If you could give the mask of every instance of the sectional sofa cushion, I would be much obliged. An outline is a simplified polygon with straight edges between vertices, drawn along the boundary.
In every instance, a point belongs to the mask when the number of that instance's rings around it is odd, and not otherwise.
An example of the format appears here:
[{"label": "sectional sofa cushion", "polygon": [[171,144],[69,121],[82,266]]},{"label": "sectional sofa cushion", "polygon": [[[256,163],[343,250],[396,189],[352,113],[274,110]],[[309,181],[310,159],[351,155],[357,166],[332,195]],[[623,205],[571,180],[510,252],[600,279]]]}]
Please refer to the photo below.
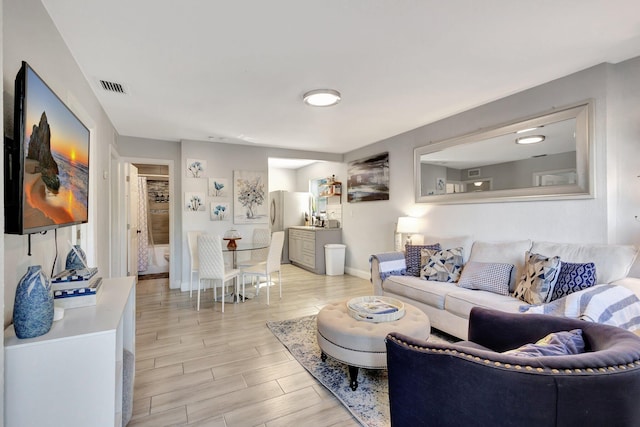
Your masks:
[{"label": "sectional sofa cushion", "polygon": [[460,289],[453,283],[425,281],[411,276],[389,276],[383,283],[383,291],[398,296],[411,300],[420,302],[439,309],[444,309],[446,296],[451,292]]},{"label": "sectional sofa cushion", "polygon": [[486,291],[461,289],[457,287],[457,290],[448,293],[445,298],[444,308],[447,312],[468,320],[470,311],[474,307],[480,307],[487,308],[514,313],[519,313],[522,306],[527,304],[511,296],[500,295]]},{"label": "sectional sofa cushion", "polygon": [[622,279],[627,276],[632,265],[637,255],[638,250],[634,246],[618,245],[592,244],[576,244],[541,242],[534,242],[531,249],[532,252],[545,254],[549,256],[559,256],[563,262],[582,263],[594,262],[596,268],[598,284],[610,283]]},{"label": "sectional sofa cushion", "polygon": [[561,265],[560,257],[556,256],[550,257],[540,254],[527,252],[525,256],[525,263],[524,272],[520,281],[514,292],[514,297],[531,304],[540,304],[550,302],[556,282],[557,282]]},{"label": "sectional sofa cushion", "polygon": [[469,261],[464,267],[458,285],[458,287],[475,290],[484,290],[502,295],[509,295],[509,287],[511,275],[513,268],[513,264]]},{"label": "sectional sofa cushion", "polygon": [[514,265],[509,284],[509,291],[513,292],[523,273],[524,261],[524,254],[531,249],[532,240],[524,240],[501,242],[477,241],[473,243],[469,259],[469,261],[482,262],[492,262],[505,263]]},{"label": "sectional sofa cushion", "polygon": [[456,236],[452,237],[424,236],[424,244],[432,244],[439,243],[442,250],[443,249],[449,249],[453,248],[462,247],[463,249],[463,261],[466,262],[469,258],[473,242],[472,236]]}]

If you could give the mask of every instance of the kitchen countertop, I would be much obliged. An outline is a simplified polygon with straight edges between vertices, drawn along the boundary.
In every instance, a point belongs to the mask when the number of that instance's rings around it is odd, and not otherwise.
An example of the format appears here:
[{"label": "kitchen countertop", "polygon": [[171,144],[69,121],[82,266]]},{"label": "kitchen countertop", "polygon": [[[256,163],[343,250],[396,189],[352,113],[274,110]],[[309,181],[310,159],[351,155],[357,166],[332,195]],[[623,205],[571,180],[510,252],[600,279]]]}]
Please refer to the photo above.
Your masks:
[{"label": "kitchen countertop", "polygon": [[332,228],[313,226],[292,226],[288,228],[315,231],[336,230],[341,228]]}]

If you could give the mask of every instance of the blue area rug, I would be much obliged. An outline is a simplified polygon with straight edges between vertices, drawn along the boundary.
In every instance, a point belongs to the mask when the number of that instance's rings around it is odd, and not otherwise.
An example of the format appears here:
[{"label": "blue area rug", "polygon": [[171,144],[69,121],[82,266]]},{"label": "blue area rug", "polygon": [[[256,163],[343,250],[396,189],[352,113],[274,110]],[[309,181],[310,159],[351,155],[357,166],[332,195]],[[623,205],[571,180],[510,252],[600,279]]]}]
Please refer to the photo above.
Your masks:
[{"label": "blue area rug", "polygon": [[[356,391],[352,391],[349,385],[348,369],[346,365],[336,361],[329,357],[323,363],[320,357],[321,352],[316,340],[316,315],[282,321],[271,321],[266,323],[268,327],[303,367],[309,371],[315,378],[334,394],[362,425],[372,427],[386,427],[390,426],[387,370],[376,370],[360,369],[358,377],[358,387]],[[429,340],[444,340],[432,334]]]}]

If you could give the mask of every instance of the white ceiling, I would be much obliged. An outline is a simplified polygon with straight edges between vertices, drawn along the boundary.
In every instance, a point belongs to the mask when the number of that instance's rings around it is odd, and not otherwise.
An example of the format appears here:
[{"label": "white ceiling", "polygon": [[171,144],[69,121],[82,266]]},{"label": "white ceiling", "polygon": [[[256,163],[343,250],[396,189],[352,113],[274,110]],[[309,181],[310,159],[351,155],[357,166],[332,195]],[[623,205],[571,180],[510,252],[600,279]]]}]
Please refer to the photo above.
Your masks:
[{"label": "white ceiling", "polygon": [[[240,0],[232,1],[210,0],[42,0],[42,1],[120,135],[166,140],[196,140],[251,144],[338,153],[344,153],[499,98],[603,62],[616,62],[640,55],[640,2],[636,0],[480,0],[320,0]],[[335,108],[312,108],[302,103],[302,93],[316,88],[331,88],[341,91],[343,99]],[[122,83],[129,94],[121,95],[104,92],[98,85],[99,79]]]}]

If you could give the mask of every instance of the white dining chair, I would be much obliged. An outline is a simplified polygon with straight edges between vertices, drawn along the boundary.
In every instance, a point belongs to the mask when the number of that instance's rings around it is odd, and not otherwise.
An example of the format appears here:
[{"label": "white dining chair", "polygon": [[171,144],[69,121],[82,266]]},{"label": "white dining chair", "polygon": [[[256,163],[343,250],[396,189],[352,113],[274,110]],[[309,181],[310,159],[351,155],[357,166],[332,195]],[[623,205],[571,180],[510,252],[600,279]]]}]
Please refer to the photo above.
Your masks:
[{"label": "white dining chair", "polygon": [[193,283],[193,275],[198,273],[199,266],[198,263],[198,241],[197,243],[198,236],[203,233],[200,231],[188,231],[187,237],[188,241],[188,245],[190,258],[190,277],[189,284],[190,298],[192,297]]},{"label": "white dining chair", "polygon": [[222,287],[222,312],[224,313],[225,292],[226,284],[230,279],[235,279],[235,294],[238,295],[238,278],[240,274],[240,270],[236,269],[226,269],[223,256],[222,247],[222,237],[218,235],[208,234],[200,234],[197,239],[198,245],[199,273],[197,303],[197,309],[199,312],[200,304],[200,296],[201,282],[204,280],[212,282],[214,297],[214,304],[217,299],[217,295],[216,291],[217,287]]},{"label": "white dining chair", "polygon": [[254,277],[258,282],[257,286],[259,286],[260,278],[264,278],[266,282],[267,294],[267,305],[270,305],[269,288],[272,281],[272,274],[276,272],[278,273],[279,294],[282,298],[281,269],[281,259],[284,242],[284,231],[279,231],[272,234],[266,262],[258,264],[243,270],[242,273],[242,291],[244,295],[244,288],[247,276],[251,277],[253,283]]},{"label": "white dining chair", "polygon": [[268,246],[270,243],[271,235],[269,229],[265,228],[254,228],[252,236],[252,244],[264,244],[266,248],[262,249],[255,249],[250,251],[250,258],[239,263],[238,262],[237,268],[244,269],[256,265],[260,263],[266,262],[267,257],[268,253]]}]

